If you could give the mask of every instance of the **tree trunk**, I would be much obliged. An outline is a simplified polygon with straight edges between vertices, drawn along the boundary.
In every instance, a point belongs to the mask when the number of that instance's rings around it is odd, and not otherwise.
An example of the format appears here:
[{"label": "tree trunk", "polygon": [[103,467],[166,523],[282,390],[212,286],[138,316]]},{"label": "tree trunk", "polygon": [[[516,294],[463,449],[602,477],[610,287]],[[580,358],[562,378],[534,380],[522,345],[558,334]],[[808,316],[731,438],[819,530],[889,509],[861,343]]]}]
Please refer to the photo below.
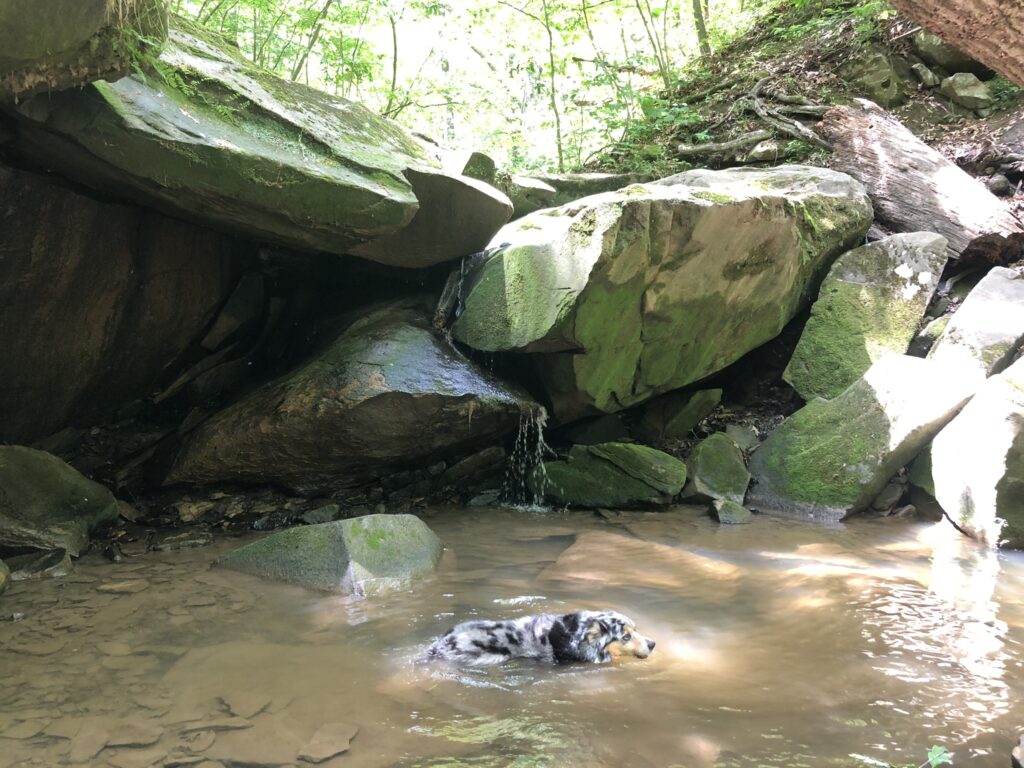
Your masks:
[{"label": "tree trunk", "polygon": [[692,0],[693,12],[695,29],[697,34],[700,51],[703,56],[710,56],[711,51],[704,12],[702,0]]},{"label": "tree trunk", "polygon": [[827,112],[818,129],[833,145],[831,167],[849,174],[865,185],[874,205],[876,221],[896,232],[933,231],[948,238],[950,255],[955,258],[982,258],[988,262],[1003,263],[1024,245],[1024,224],[1015,217],[1008,206],[989,192],[984,186],[915,136],[897,120],[869,100],[856,99],[853,107],[836,107]]},{"label": "tree trunk", "polygon": [[1024,88],[1024,3],[1019,0],[891,0],[891,4],[916,22],[937,34],[944,40],[960,48],[966,53]]},{"label": "tree trunk", "polygon": [[547,0],[542,0],[543,16],[543,23],[547,32],[550,73],[551,105],[555,123],[558,161],[558,168],[560,173],[565,171],[564,161],[563,142],[560,112],[558,106],[558,97],[556,75],[556,65],[554,51],[554,38]]}]

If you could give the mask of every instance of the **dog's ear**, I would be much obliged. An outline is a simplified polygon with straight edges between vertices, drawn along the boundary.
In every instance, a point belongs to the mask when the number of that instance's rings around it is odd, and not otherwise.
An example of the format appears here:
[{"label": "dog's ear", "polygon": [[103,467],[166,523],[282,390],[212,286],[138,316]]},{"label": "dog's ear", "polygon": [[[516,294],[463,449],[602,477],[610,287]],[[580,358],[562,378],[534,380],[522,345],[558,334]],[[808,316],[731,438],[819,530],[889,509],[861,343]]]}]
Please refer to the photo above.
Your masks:
[{"label": "dog's ear", "polygon": [[610,642],[612,638],[611,626],[605,621],[601,619],[592,620],[585,633],[585,637],[589,643],[595,643],[603,637],[607,638]]}]

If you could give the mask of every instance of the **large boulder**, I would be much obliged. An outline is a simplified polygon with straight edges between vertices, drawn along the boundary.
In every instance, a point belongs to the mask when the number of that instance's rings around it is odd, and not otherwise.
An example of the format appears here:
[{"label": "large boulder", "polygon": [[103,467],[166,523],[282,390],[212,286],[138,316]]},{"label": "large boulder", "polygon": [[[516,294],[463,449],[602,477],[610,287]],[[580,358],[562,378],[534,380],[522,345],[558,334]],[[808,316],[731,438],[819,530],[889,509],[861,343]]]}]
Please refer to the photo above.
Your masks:
[{"label": "large boulder", "polygon": [[856,382],[833,400],[815,399],[783,422],[751,456],[750,469],[754,481],[747,498],[747,504],[761,512],[833,521],[866,508],[898,470],[907,464],[955,415],[977,386],[975,381],[931,361],[891,354],[877,362]]},{"label": "large boulder", "polygon": [[513,218],[520,218],[542,208],[555,207],[586,197],[623,188],[632,184],[647,182],[651,180],[651,176],[637,173],[570,173],[566,174],[552,174],[529,177],[517,176],[506,176],[502,182],[502,187],[512,201],[514,208]]},{"label": "large boulder", "polygon": [[1011,362],[1024,341],[1024,276],[1013,270],[999,267],[990,270],[971,292],[947,324],[928,354],[928,358],[962,374],[972,376],[978,385],[989,376],[1002,370]]},{"label": "large boulder", "polygon": [[969,72],[981,76],[991,76],[991,71],[984,65],[973,59],[955,46],[942,40],[939,36],[927,30],[922,29],[912,36],[912,42],[916,51],[927,63],[939,67],[948,73]]},{"label": "large boulder", "polygon": [[184,442],[165,480],[166,484],[234,482],[278,484],[304,493],[352,485],[428,458],[468,451],[501,438],[515,429],[522,413],[539,407],[523,395],[477,367],[431,330],[426,307],[416,300],[402,300],[377,306],[351,325],[313,359],[289,373],[258,388],[205,422]]},{"label": "large boulder", "polygon": [[641,416],[636,428],[643,439],[656,445],[669,441],[686,439],[701,420],[709,414],[721,403],[723,389],[708,389],[691,392],[672,392],[652,400],[644,404],[641,411]]},{"label": "large boulder", "polygon": [[687,465],[689,480],[684,494],[686,498],[692,498],[703,501],[726,500],[742,505],[750,481],[750,477],[742,451],[733,440],[724,433],[715,433],[700,442],[687,457]]},{"label": "large boulder", "polygon": [[408,587],[436,569],[442,553],[442,543],[423,521],[412,515],[390,515],[377,514],[315,525],[297,527],[278,532],[229,553],[218,560],[216,564],[230,569],[323,591],[373,595]]},{"label": "large boulder", "polygon": [[932,444],[930,476],[935,497],[946,512],[960,527],[990,545],[1024,549],[1024,358],[984,383],[971,401],[952,422],[941,431]]},{"label": "large boulder", "polygon": [[43,451],[20,446],[0,446],[0,547],[10,548],[61,549],[76,557],[87,546],[90,534],[116,520],[119,513],[118,503],[107,488],[90,480],[56,457]]},{"label": "large boulder", "polygon": [[229,237],[150,211],[98,201],[56,184],[52,179],[0,166],[0,346],[0,442],[31,443],[78,420],[104,417],[128,401],[151,394],[171,363],[179,359],[201,336],[230,292],[238,271],[231,264],[238,245]]},{"label": "large boulder", "polygon": [[848,176],[825,169],[791,166],[765,170],[691,171],[648,185],[636,185],[529,216],[505,227],[493,240],[496,250],[471,271],[463,288],[463,311],[451,328],[455,338],[478,350],[536,352],[540,373],[557,415],[565,419],[594,411],[614,412],[709,376],[776,335],[806,302],[835,258],[862,238],[872,219],[871,205],[862,186]]},{"label": "large boulder", "polygon": [[937,286],[947,259],[945,237],[931,233],[922,232],[896,235],[858,248],[840,257],[824,281],[808,322],[783,376],[805,400],[821,397],[829,399],[841,393],[885,354],[906,352]]},{"label": "large boulder", "polygon": [[987,84],[981,81],[974,74],[961,72],[944,79],[941,83],[940,88],[941,93],[955,103],[969,109],[978,110],[988,109],[994,105],[995,100]]},{"label": "large boulder", "polygon": [[0,101],[23,98],[38,92],[51,92],[79,86],[98,79],[111,81],[127,74],[140,63],[153,45],[158,45],[167,37],[168,13],[166,0],[5,0],[0,5]]},{"label": "large boulder", "polygon": [[531,491],[560,504],[587,507],[626,507],[651,504],[667,504],[684,486],[687,476],[686,464],[668,454],[645,446],[623,443],[606,443],[597,445],[578,445],[573,447],[566,461],[548,462],[530,477]]},{"label": "large boulder", "polygon": [[478,180],[446,173],[428,146],[363,107],[300,84],[284,81],[250,64],[241,53],[213,33],[175,17],[167,45],[153,71],[24,103],[16,112],[20,119],[14,151],[83,183],[245,235],[301,249],[354,254],[393,266],[422,267],[478,251],[511,215],[511,204],[500,192]]}]

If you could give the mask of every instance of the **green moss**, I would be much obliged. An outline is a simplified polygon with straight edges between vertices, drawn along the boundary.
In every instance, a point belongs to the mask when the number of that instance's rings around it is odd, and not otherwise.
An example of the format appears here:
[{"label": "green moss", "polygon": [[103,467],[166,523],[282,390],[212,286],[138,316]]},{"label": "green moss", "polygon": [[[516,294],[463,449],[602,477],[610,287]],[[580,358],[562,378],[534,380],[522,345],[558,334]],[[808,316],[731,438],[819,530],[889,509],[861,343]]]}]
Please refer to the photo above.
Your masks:
[{"label": "green moss", "polygon": [[736,201],[728,195],[707,190],[698,190],[691,193],[692,197],[722,205],[730,204]]},{"label": "green moss", "polygon": [[715,433],[698,444],[687,459],[687,464],[693,487],[697,494],[712,499],[723,499],[742,504],[750,479],[742,452],[732,439],[723,433]]}]

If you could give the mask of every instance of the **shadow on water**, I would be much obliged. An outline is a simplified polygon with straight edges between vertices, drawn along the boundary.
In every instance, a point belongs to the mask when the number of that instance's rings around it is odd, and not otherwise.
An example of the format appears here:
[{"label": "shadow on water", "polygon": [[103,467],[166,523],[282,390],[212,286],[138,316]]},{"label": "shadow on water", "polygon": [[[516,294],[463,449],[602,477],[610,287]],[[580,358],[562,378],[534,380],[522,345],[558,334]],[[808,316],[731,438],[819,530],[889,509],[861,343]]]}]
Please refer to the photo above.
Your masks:
[{"label": "shadow on water", "polygon": [[[427,520],[449,547],[441,573],[412,591],[376,601],[320,595],[207,567],[214,557],[236,541],[188,553],[154,553],[117,566],[87,556],[66,582],[17,583],[3,599],[3,611],[25,613],[19,622],[0,624],[4,698],[0,703],[0,766],[89,764],[127,768],[205,759],[232,765],[291,766],[323,725],[355,736],[348,750],[320,765],[425,767],[672,766],[703,768],[860,765],[865,758],[918,765],[933,743],[956,752],[956,764],[1002,766],[1022,713],[1024,649],[1024,559],[979,549],[946,527],[869,522],[828,529],[759,516],[747,526],[719,527],[699,509],[682,507],[666,512],[627,512],[604,519],[595,516],[507,510],[437,510]],[[557,669],[522,662],[472,672],[416,662],[426,642],[459,621],[599,607],[622,610],[659,643],[650,660]]]}]

